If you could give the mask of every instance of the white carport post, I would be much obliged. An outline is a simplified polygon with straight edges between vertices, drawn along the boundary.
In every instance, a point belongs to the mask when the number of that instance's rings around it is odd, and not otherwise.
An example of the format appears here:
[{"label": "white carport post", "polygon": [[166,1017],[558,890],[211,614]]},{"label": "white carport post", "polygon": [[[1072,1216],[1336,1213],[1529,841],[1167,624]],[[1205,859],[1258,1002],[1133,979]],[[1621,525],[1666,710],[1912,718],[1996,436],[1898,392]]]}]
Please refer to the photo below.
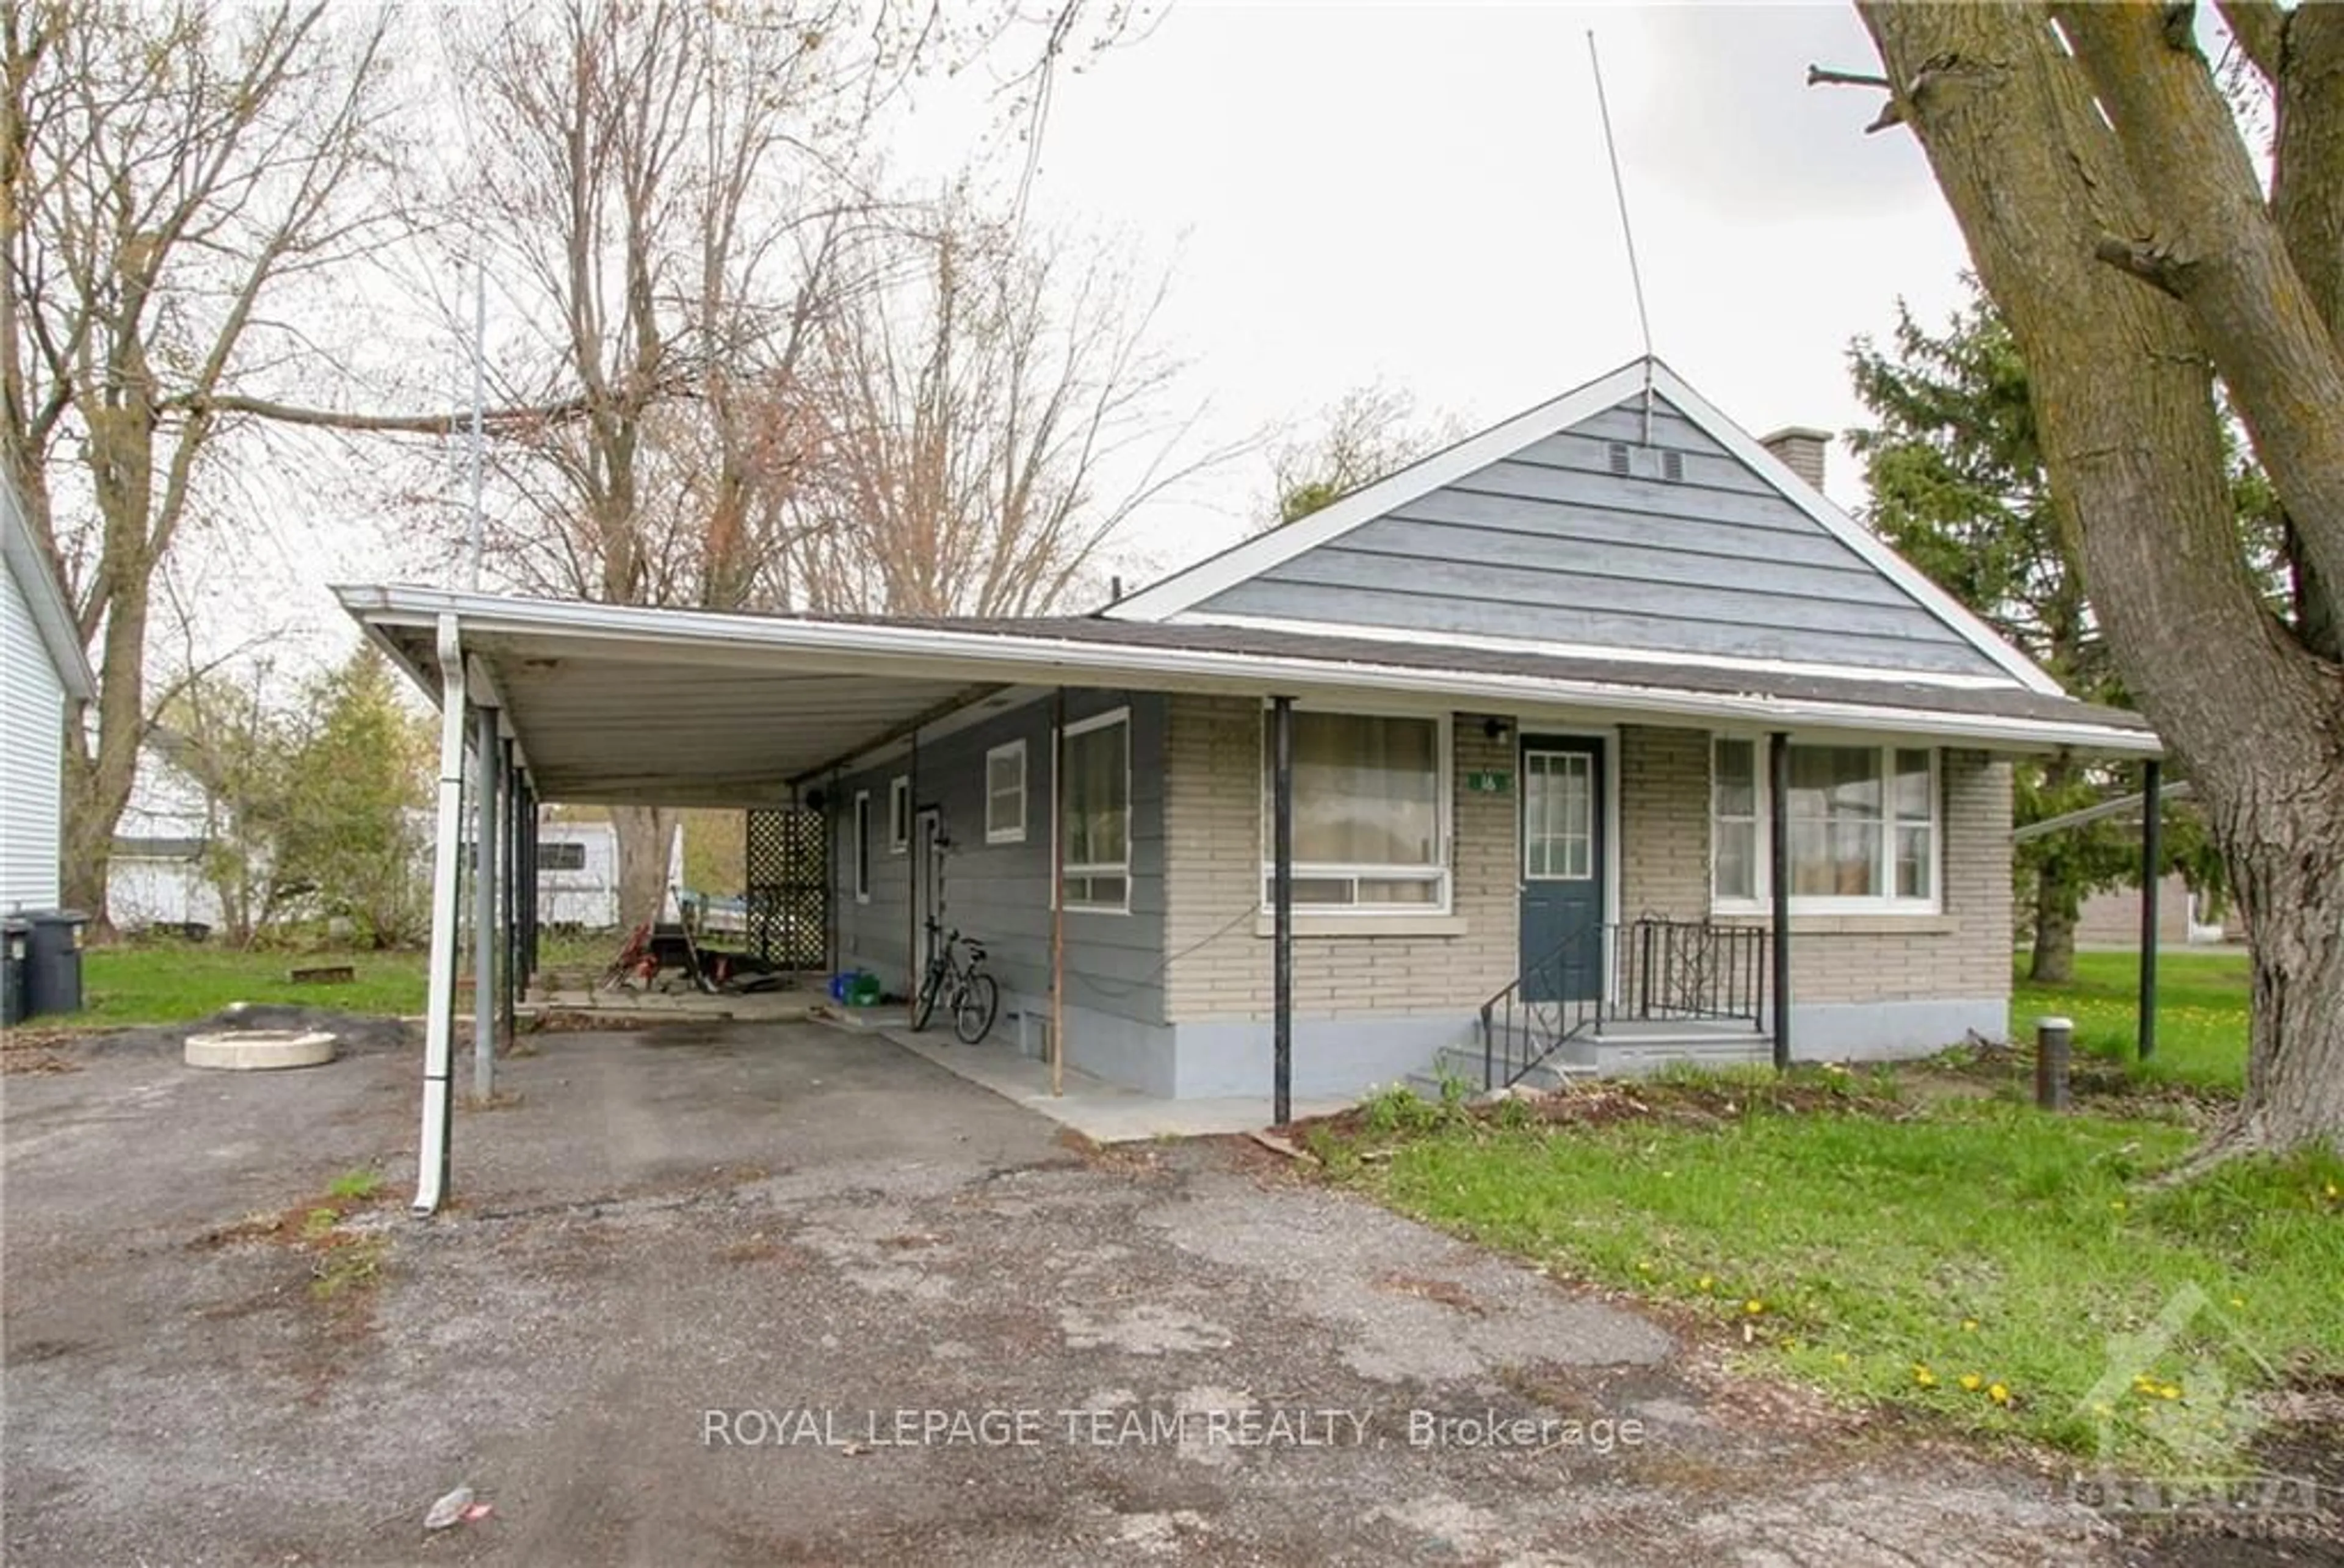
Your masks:
[{"label": "white carport post", "polygon": [[499,896],[501,864],[499,844],[499,814],[505,756],[497,708],[483,706],[477,709],[475,754],[477,768],[474,891],[474,1010],[473,1091],[476,1100],[485,1103],[494,1091],[494,1053],[498,1020],[497,955],[499,944]]},{"label": "white carport post", "polygon": [[435,1214],[447,1199],[450,1168],[450,1138],[452,1104],[451,1071],[457,974],[462,829],[462,804],[467,713],[465,670],[456,616],[444,613],[438,617],[437,650],[441,673],[441,727],[426,1029],[426,1050],[417,1190],[412,1208],[419,1216]]}]

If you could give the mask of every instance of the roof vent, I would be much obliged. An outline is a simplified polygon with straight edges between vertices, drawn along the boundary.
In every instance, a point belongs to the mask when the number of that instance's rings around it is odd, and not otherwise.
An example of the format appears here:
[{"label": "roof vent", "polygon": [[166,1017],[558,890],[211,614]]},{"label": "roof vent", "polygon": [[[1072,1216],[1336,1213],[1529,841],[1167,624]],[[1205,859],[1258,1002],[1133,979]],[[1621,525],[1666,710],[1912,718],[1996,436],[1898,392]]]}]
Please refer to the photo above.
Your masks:
[{"label": "roof vent", "polygon": [[1662,476],[1668,482],[1682,482],[1684,476],[1683,453],[1672,450],[1662,452]]},{"label": "roof vent", "polygon": [[1625,476],[1631,472],[1629,447],[1624,443],[1613,442],[1608,446],[1608,460],[1610,470],[1613,475]]}]

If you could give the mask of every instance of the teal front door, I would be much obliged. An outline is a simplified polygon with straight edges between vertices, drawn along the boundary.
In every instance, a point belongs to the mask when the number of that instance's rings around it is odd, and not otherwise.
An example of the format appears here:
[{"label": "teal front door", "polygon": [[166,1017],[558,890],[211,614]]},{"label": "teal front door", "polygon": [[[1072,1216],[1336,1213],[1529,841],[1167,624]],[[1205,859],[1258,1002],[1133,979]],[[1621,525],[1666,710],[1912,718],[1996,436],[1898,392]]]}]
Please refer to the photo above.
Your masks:
[{"label": "teal front door", "polygon": [[1603,744],[1599,738],[1523,736],[1521,802],[1521,942],[1525,999],[1532,1002],[1598,999],[1602,992],[1607,845],[1604,839]]}]

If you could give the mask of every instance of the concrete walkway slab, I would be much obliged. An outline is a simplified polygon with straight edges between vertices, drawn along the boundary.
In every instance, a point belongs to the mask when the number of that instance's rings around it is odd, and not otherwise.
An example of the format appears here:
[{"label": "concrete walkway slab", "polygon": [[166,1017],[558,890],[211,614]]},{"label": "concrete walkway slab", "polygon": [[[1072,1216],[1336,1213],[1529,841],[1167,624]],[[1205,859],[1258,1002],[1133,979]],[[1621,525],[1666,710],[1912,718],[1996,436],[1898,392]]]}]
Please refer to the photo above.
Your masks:
[{"label": "concrete walkway slab", "polygon": [[[961,1046],[945,1033],[914,1033],[900,1027],[876,1030],[883,1037],[927,1061],[1102,1144],[1144,1141],[1157,1138],[1249,1133],[1271,1125],[1270,1096],[1175,1099],[1147,1095],[1069,1067],[1063,1074],[1063,1093],[1053,1095],[1048,1063],[1023,1056],[1005,1045]],[[1296,1118],[1331,1114],[1354,1103],[1343,1098],[1297,1098],[1291,1108]]]}]

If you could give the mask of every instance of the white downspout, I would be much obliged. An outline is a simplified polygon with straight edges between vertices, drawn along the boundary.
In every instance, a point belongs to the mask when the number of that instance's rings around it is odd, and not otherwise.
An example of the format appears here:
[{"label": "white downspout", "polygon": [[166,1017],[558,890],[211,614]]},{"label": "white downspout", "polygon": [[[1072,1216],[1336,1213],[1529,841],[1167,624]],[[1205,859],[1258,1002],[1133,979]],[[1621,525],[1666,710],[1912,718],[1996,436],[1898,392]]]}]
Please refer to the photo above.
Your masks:
[{"label": "white downspout", "polygon": [[438,617],[437,649],[442,676],[442,712],[426,1031],[426,1048],[417,1192],[412,1206],[418,1216],[436,1214],[448,1198],[452,1090],[451,1073],[456,992],[463,785],[467,713],[465,669],[455,615],[446,612]]}]

